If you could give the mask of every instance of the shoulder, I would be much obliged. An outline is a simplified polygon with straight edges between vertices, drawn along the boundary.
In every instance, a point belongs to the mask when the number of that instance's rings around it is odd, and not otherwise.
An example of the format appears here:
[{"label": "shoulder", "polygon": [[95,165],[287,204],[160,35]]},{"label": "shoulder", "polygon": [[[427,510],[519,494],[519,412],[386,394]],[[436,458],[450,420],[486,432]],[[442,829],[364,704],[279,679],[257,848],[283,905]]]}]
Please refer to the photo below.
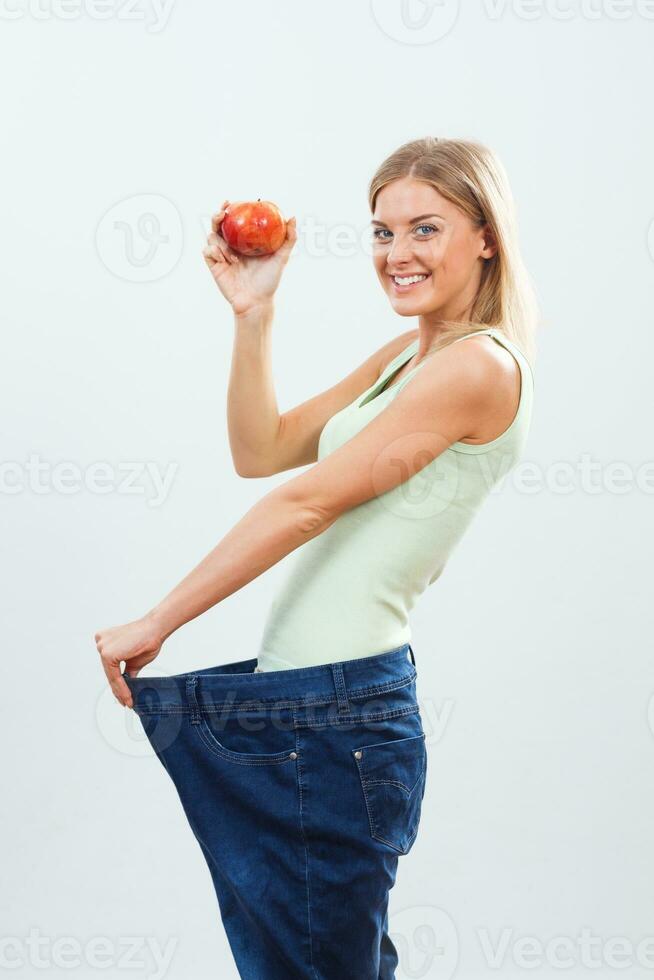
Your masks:
[{"label": "shoulder", "polygon": [[513,356],[509,351],[487,334],[472,336],[448,344],[425,359],[424,370],[418,372],[418,376],[422,375],[425,381],[421,387],[432,382],[437,378],[441,381],[445,380],[449,383],[455,382],[478,392],[489,391],[519,375],[519,368]]},{"label": "shoulder", "polygon": [[479,444],[490,441],[507,428],[516,415],[520,404],[522,385],[521,369],[512,353],[487,334],[465,338],[446,346],[425,361],[423,367],[407,377],[396,399],[398,410],[405,411],[413,425],[428,427],[430,419],[437,419],[442,429],[452,437],[450,441],[466,441]]},{"label": "shoulder", "polygon": [[499,407],[514,396],[520,383],[520,368],[511,352],[486,333],[479,336],[472,336],[447,345],[436,353],[418,374],[423,376],[421,387],[424,393],[438,381],[439,386],[443,383],[456,387],[460,395],[468,402],[487,409]]}]

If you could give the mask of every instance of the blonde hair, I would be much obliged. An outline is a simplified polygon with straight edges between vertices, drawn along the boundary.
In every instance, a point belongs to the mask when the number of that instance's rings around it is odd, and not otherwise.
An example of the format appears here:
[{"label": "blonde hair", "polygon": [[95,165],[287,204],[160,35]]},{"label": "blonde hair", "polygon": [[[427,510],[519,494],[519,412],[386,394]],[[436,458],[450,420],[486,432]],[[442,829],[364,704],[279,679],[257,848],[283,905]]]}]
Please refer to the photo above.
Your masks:
[{"label": "blonde hair", "polygon": [[497,156],[486,146],[472,141],[428,137],[403,144],[382,163],[370,181],[368,194],[370,210],[374,212],[377,195],[384,186],[397,178],[408,177],[427,182],[481,227],[489,224],[498,246],[495,256],[485,260],[480,286],[471,311],[470,318],[463,321],[445,321],[442,338],[448,342],[464,334],[491,327],[498,328],[521,349],[532,366],[536,355],[535,336],[538,323],[538,307],[535,291],[523,261],[519,245],[514,201],[505,170]]}]

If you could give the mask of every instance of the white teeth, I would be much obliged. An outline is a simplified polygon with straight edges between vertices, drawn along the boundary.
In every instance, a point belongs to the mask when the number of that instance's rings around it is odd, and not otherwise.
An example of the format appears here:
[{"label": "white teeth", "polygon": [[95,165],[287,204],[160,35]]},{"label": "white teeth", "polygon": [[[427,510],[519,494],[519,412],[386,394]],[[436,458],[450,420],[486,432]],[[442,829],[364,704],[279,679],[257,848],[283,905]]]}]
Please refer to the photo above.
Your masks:
[{"label": "white teeth", "polygon": [[416,275],[418,276],[403,277],[393,276],[395,282],[399,285],[408,285],[417,282],[421,281],[427,278],[427,275]]}]

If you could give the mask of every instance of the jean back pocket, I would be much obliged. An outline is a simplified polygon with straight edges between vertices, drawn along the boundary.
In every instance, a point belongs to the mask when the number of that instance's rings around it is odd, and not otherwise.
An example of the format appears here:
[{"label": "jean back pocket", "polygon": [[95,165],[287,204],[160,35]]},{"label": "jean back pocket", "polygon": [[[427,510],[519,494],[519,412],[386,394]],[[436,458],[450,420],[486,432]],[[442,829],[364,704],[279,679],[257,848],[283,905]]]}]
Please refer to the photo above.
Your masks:
[{"label": "jean back pocket", "polygon": [[426,785],[427,756],[424,732],[414,736],[361,746],[351,750],[356,763],[369,819],[370,831],[373,838],[387,845],[401,854],[407,854],[413,845],[419,826],[422,802]]}]

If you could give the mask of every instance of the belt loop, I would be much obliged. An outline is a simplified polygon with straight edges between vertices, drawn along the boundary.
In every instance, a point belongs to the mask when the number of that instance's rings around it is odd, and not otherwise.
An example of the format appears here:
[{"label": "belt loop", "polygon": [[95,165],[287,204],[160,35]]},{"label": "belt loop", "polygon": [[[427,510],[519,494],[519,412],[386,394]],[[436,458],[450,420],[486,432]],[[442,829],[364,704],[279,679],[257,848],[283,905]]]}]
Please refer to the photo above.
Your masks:
[{"label": "belt loop", "polygon": [[330,666],[332,671],[337,698],[339,712],[349,711],[349,704],[347,698],[347,693],[342,664],[340,663],[332,663]]},{"label": "belt loop", "polygon": [[413,665],[415,666],[415,662],[416,664],[414,653],[410,643],[409,642],[408,647]]},{"label": "belt loop", "polygon": [[192,724],[200,724],[200,710],[196,692],[197,682],[197,676],[193,675],[187,678],[186,685],[186,693],[188,702],[190,706],[190,719]]}]

